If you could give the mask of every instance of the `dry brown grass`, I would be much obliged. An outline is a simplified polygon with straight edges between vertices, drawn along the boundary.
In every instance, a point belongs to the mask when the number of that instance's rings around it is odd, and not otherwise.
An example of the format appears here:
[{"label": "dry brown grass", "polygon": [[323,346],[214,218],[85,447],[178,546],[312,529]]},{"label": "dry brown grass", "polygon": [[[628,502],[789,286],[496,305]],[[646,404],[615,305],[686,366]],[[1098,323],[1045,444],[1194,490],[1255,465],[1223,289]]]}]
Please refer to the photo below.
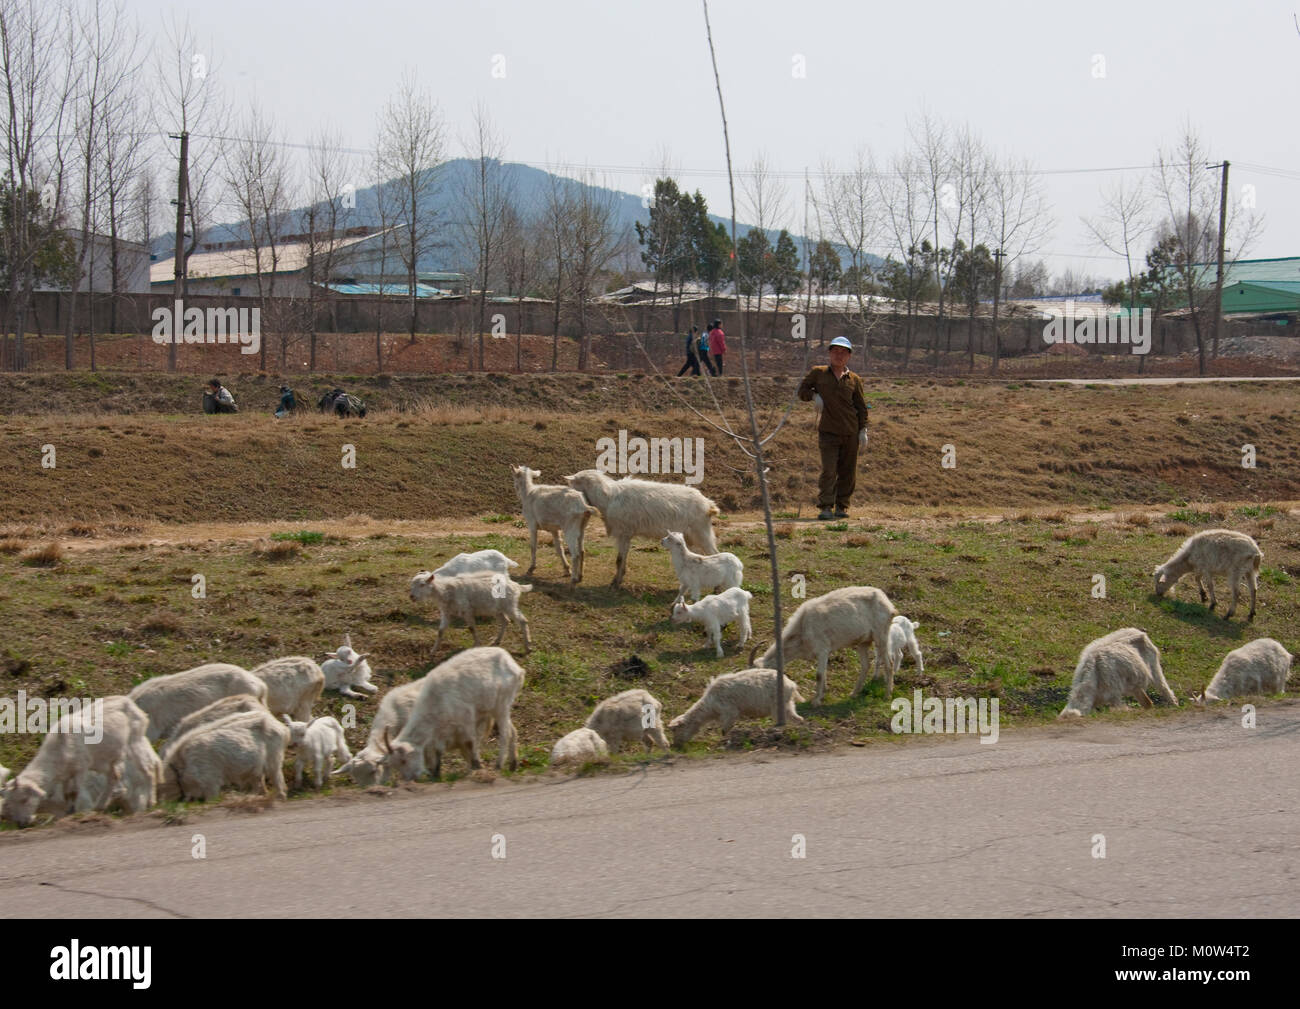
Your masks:
[{"label": "dry brown grass", "polygon": [[18,553],[25,549],[27,545],[25,540],[11,537],[0,540],[0,553],[5,554],[13,554]]},{"label": "dry brown grass", "polygon": [[62,560],[64,553],[62,546],[56,541],[52,541],[41,546],[30,549],[20,555],[20,562],[26,566],[37,567],[54,567]]},{"label": "dry brown grass", "polygon": [[290,540],[273,542],[265,539],[259,541],[253,552],[255,556],[261,559],[274,562],[285,561],[298,557],[302,552],[298,542]]},{"label": "dry brown grass", "polygon": [[[0,480],[7,489],[7,514],[14,522],[95,523],[103,535],[109,522],[192,522],[199,513],[208,522],[337,519],[361,511],[379,522],[413,517],[518,514],[507,464],[527,461],[549,480],[594,464],[597,439],[623,429],[648,437],[698,435],[705,440],[704,492],[729,514],[755,510],[750,461],[652,382],[620,381],[617,376],[513,377],[446,377],[442,386],[422,386],[427,403],[408,393],[391,393],[390,407],[359,423],[338,424],[333,418],[286,425],[252,410],[213,423],[201,416],[68,417],[54,413],[33,395],[32,413],[12,412],[0,432]],[[1029,508],[1129,507],[1183,500],[1228,501],[1300,498],[1300,412],[1271,390],[1248,386],[1010,389],[1002,385],[881,380],[869,392],[881,427],[860,464],[857,501],[892,507],[928,506],[955,511],[994,504],[1006,514]],[[816,495],[810,415],[800,414],[769,443],[774,509],[808,506]],[[58,442],[71,465],[41,472],[20,461],[30,443]],[[783,409],[789,388],[761,381],[754,387],[760,413],[774,422]],[[1245,472],[1215,446],[1253,442],[1271,465]],[[963,432],[960,468],[943,471],[930,447],[952,440],[954,430]],[[340,441],[353,442],[367,478],[339,470]],[[1197,415],[1195,442],[1179,441],[1184,429],[1168,418]],[[683,382],[674,387],[712,414],[703,389]],[[731,421],[739,419],[739,392],[721,391]],[[1123,415],[1124,431],[1097,420]],[[64,535],[56,524],[38,535],[42,538]],[[338,478],[349,484],[348,494],[337,493]],[[128,483],[117,478],[125,467],[134,475]]]},{"label": "dry brown grass", "polygon": [[160,611],[150,616],[140,625],[139,630],[145,634],[162,634],[173,635],[184,631],[184,623],[173,614],[164,611]]}]

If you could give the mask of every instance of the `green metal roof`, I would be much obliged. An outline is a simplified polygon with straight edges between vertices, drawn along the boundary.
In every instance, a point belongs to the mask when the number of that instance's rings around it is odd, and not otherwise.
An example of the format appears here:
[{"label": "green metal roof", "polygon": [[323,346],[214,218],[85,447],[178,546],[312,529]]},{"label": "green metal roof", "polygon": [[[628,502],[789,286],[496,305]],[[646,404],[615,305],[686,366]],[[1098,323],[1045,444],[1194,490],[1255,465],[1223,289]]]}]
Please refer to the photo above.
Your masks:
[{"label": "green metal roof", "polygon": [[[1277,281],[1300,281],[1300,257],[1274,259],[1242,260],[1233,263],[1225,263],[1224,276],[1224,285],[1240,283],[1271,283]],[[1213,284],[1217,263],[1196,264],[1205,270],[1211,284]]]},{"label": "green metal roof", "polygon": [[1300,280],[1259,283],[1238,282],[1223,288],[1222,311],[1226,314],[1243,313],[1300,312]]}]

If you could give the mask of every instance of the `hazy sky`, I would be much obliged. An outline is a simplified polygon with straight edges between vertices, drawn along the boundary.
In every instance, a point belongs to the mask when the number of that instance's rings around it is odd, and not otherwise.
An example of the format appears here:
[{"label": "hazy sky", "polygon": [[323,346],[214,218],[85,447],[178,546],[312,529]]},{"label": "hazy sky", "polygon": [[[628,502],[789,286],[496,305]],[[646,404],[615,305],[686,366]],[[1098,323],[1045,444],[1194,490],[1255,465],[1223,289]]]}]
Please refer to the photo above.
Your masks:
[{"label": "hazy sky", "polygon": [[[994,149],[1029,159],[1042,170],[1057,226],[1040,252],[1052,267],[1118,277],[1123,264],[1093,245],[1078,218],[1098,211],[1100,188],[1121,173],[1071,170],[1150,166],[1159,146],[1174,144],[1187,121],[1200,133],[1213,160],[1230,159],[1232,198],[1241,200],[1250,184],[1264,229],[1248,257],[1300,255],[1300,41],[1292,16],[1300,3],[1200,1],[1063,3],[933,2],[884,4],[715,0],[710,9],[735,157],[740,168],[761,150],[789,179],[790,227],[802,230],[802,172],[828,160],[843,167],[865,145],[884,161],[907,140],[907,120],[925,109],[953,124],[967,124]],[[406,69],[414,69],[438,101],[455,135],[463,133],[475,102],[485,102],[508,142],[507,160],[586,165],[610,187],[638,193],[667,156],[685,187],[702,189],[715,213],[728,213],[724,152],[700,2],[672,0],[653,3],[564,0],[491,0],[487,4],[276,0],[127,0],[147,31],[155,33],[166,17],[188,17],[236,108],[256,98],[290,140],[304,140],[323,125],[340,131],[349,147],[372,146],[376,116]],[[794,77],[795,56],[802,56],[806,77]]]}]

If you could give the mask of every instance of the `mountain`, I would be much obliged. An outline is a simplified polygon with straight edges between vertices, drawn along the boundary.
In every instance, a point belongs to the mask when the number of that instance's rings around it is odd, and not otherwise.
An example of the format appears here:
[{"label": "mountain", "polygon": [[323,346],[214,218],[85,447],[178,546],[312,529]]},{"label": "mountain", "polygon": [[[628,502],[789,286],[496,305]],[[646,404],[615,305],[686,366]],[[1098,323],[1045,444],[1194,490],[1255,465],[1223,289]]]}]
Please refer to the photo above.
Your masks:
[{"label": "mountain", "polygon": [[[458,157],[445,163],[438,170],[438,179],[431,206],[437,220],[445,222],[454,220],[460,193],[473,184],[477,171],[477,160]],[[517,204],[522,207],[540,208],[544,206],[554,175],[546,171],[523,163],[505,162],[504,167],[513,186]],[[647,223],[650,215],[640,196],[559,177],[566,185],[597,189],[612,200],[618,225],[633,233],[635,222]],[[355,192],[356,206],[342,226],[380,227],[377,187],[373,185]],[[204,232],[204,243],[231,242],[245,243],[248,239],[248,227],[242,222],[213,225]],[[458,269],[455,242],[448,242],[419,265],[421,272]],[[153,238],[149,246],[159,259],[170,258],[174,250],[174,231]],[[306,208],[299,207],[289,213],[289,231],[307,230],[296,226]],[[744,237],[752,228],[737,221],[737,239]],[[711,213],[711,220],[730,226],[730,218]],[[803,258],[803,237],[791,232]],[[768,231],[769,238],[775,246],[778,232]],[[868,259],[874,266],[884,261],[869,255]],[[847,262],[847,250],[837,247]]]}]

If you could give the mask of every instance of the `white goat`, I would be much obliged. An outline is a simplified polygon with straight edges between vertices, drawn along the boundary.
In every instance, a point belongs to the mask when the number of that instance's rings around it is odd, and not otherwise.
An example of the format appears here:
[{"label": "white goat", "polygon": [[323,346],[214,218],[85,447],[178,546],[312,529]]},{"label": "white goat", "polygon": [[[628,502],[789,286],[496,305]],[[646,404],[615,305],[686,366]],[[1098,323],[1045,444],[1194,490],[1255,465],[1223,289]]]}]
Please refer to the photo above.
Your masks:
[{"label": "white goat", "polygon": [[[788,620],[782,632],[784,660],[805,659],[817,662],[817,689],[813,704],[821,705],[826,691],[826,671],[830,653],[845,647],[854,647],[860,656],[860,674],[853,693],[861,692],[866,683],[872,660],[871,645],[875,648],[876,675],[885,674],[886,697],[893,695],[893,670],[888,658],[888,644],[891,622],[898,612],[883,591],[873,587],[852,586],[834,590],[804,602]],[[776,647],[774,643],[754,664],[761,668],[775,668]]]},{"label": "white goat", "polygon": [[379,689],[369,682],[372,672],[367,660],[369,653],[358,653],[353,649],[349,634],[345,634],[345,644],[339,647],[336,652],[327,656],[321,667],[325,680],[324,690],[336,690],[343,696],[364,700],[364,695],[355,692],[352,688],[357,688],[373,695]]},{"label": "white goat", "polygon": [[476,647],[479,643],[475,621],[478,616],[496,616],[499,627],[497,636],[492,645],[499,645],[505,634],[508,620],[518,623],[522,630],[526,653],[531,649],[531,641],[528,623],[519,608],[520,594],[532,591],[533,586],[520,584],[497,572],[477,572],[463,575],[444,577],[431,573],[423,580],[418,574],[411,584],[410,597],[416,601],[436,597],[440,610],[440,625],[434,648],[435,655],[452,618],[460,618],[468,623]]},{"label": "white goat", "polygon": [[1229,700],[1235,696],[1276,694],[1284,691],[1294,657],[1276,639],[1260,638],[1228,653],[1203,693],[1194,695],[1192,699],[1199,707],[1210,701]]},{"label": "white goat", "polygon": [[159,757],[165,761],[176,742],[191,731],[204,725],[221,720],[232,715],[252,711],[267,710],[264,704],[251,694],[238,694],[214,702],[188,715],[176,724],[169,739],[158,751]]},{"label": "white goat", "polygon": [[[566,575],[570,575],[570,584],[575,585],[581,581],[585,554],[584,542],[586,525],[597,510],[589,505],[581,493],[567,486],[537,484],[532,481],[541,475],[539,471],[523,466],[511,466],[514,486],[520,499],[524,519],[530,534],[531,561],[525,575],[531,575],[537,564],[537,535],[539,530],[551,533],[552,542]],[[565,556],[565,545],[573,565]]]},{"label": "white goat", "polygon": [[322,693],[325,683],[325,676],[321,668],[313,659],[303,656],[290,656],[271,660],[252,669],[251,673],[264,681],[267,685],[266,707],[274,715],[288,714],[298,721],[310,720],[312,706]]},{"label": "white goat", "polygon": [[479,551],[458,554],[437,568],[434,573],[440,576],[456,575],[480,571],[494,571],[504,574],[509,574],[511,569],[519,565],[500,551],[493,549],[484,549]]},{"label": "white goat", "polygon": [[722,628],[735,621],[740,624],[740,637],[738,647],[743,646],[752,636],[749,609],[752,593],[738,587],[732,587],[718,594],[708,595],[693,604],[686,603],[684,597],[679,595],[672,608],[671,618],[674,623],[681,624],[694,622],[705,625],[709,640],[715,647],[717,657],[723,657]]},{"label": "white goat", "polygon": [[414,707],[400,734],[391,741],[386,731],[383,740],[389,765],[402,780],[412,780],[426,770],[425,751],[433,749],[432,777],[439,780],[443,755],[450,746],[462,749],[472,770],[480,768],[479,745],[492,720],[496,721],[499,744],[496,766],[499,771],[508,761],[511,771],[518,767],[517,734],[510,717],[511,708],[524,682],[525,672],[503,648],[478,646],[459,653],[429,672],[424,678]]},{"label": "white goat", "polygon": [[1165,679],[1161,666],[1159,649],[1142,630],[1130,627],[1121,629],[1090,642],[1082,651],[1073,676],[1070,694],[1058,720],[1085,716],[1096,708],[1119,705],[1127,695],[1135,697],[1144,708],[1151,708],[1152,702],[1146,691],[1154,690],[1172,705],[1177,706],[1179,702]]},{"label": "white goat", "polygon": [[283,720],[290,730],[291,744],[297,747],[297,755],[295,763],[295,787],[300,788],[302,784],[304,765],[311,766],[315,788],[320,789],[325,776],[332,772],[333,762],[337,758],[341,767],[352,759],[341,724],[333,716],[320,716],[308,722],[291,720],[287,715],[282,715]]},{"label": "white goat", "polygon": [[224,786],[264,792],[269,778],[277,798],[284,799],[287,795],[283,773],[284,752],[290,738],[290,730],[267,710],[236,714],[197,728],[177,740],[164,765],[164,781],[159,793],[160,798],[201,798],[208,801],[216,799]]},{"label": "white goat", "polygon": [[1245,578],[1250,592],[1249,622],[1255,617],[1258,580],[1262,552],[1253,538],[1245,534],[1225,529],[1214,529],[1198,533],[1188,538],[1168,561],[1154,569],[1155,593],[1159,598],[1170,591],[1182,576],[1190,572],[1194,574],[1202,603],[1206,602],[1208,589],[1209,608],[1212,613],[1217,605],[1213,579],[1220,575],[1225,575],[1232,590],[1232,601],[1224,616],[1229,620],[1236,611],[1240,581]]},{"label": "white goat", "polygon": [[[102,711],[98,715],[92,710],[65,714],[45,737],[36,755],[7,788],[2,814],[5,819],[23,827],[28,826],[38,811],[51,808],[57,815],[68,811],[68,803],[77,812],[103,808],[120,785],[134,746],[143,740],[147,746],[148,716],[126,696],[103,698]],[[93,775],[103,776],[98,783]]]},{"label": "white goat", "polygon": [[643,742],[648,753],[655,744],[668,751],[669,745],[662,726],[662,703],[645,689],[634,688],[611,697],[599,703],[583,725],[601,736],[612,753],[618,752],[624,742]]},{"label": "white goat", "polygon": [[[691,739],[705,726],[716,721],[721,723],[721,732],[725,736],[737,721],[750,718],[776,717],[776,672],[761,668],[751,668],[718,676],[711,680],[703,696],[683,714],[673,719],[668,726],[675,747],[680,747]],[[795,704],[804,700],[793,680],[784,676],[783,695],[786,719],[791,722],[805,721],[796,711]]]},{"label": "white goat", "polygon": [[128,695],[149,717],[148,739],[152,742],[173,735],[176,724],[187,715],[221,698],[238,694],[251,694],[265,703],[268,688],[265,682],[242,668],[226,663],[209,663],[179,673],[156,676],[136,686]]},{"label": "white goat", "polygon": [[569,486],[581,492],[587,501],[599,510],[607,532],[616,542],[618,554],[617,569],[611,586],[619,588],[626,574],[627,556],[633,537],[645,537],[660,540],[671,531],[681,531],[687,544],[701,553],[709,555],[718,553],[711,522],[712,516],[719,513],[717,506],[696,489],[689,486],[628,478],[617,481],[594,469],[563,477]]},{"label": "white goat", "polygon": [[669,551],[682,595],[691,594],[694,601],[698,601],[704,593],[739,587],[743,580],[743,562],[734,554],[726,552],[709,555],[694,553],[687,547],[683,535],[678,532],[670,532],[659,541],[663,547]]},{"label": "white goat", "polygon": [[910,653],[916,665],[918,674],[924,671],[923,659],[919,645],[915,637],[915,630],[921,625],[900,614],[894,617],[890,626],[888,645],[889,658],[892,675],[897,676],[901,668],[905,650]]},{"label": "white goat", "polygon": [[[355,754],[347,763],[333,771],[335,775],[348,773],[356,784],[364,787],[376,784],[383,777],[387,751],[384,737],[399,735],[409,718],[424,683],[424,677],[390,689],[381,700],[371,728],[366,746]],[[433,747],[427,747],[425,757],[427,763],[433,763],[435,755]]]},{"label": "white goat", "polygon": [[580,764],[600,759],[608,756],[608,748],[603,738],[591,729],[585,727],[574,730],[563,737],[554,745],[550,758],[550,763],[555,766],[567,763],[575,763]]}]

